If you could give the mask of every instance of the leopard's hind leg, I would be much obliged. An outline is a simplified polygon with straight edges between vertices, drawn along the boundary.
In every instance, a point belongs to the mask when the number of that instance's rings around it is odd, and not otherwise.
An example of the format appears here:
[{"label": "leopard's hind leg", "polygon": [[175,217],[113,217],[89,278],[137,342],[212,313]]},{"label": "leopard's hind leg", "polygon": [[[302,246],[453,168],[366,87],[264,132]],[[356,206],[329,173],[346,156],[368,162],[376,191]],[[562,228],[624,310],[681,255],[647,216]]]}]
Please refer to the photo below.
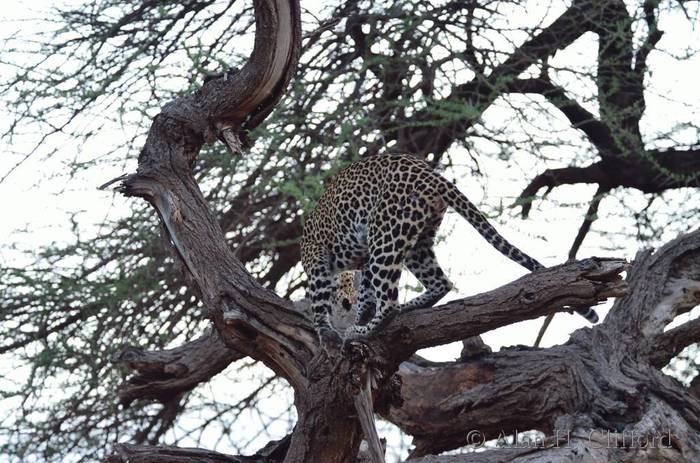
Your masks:
[{"label": "leopard's hind leg", "polygon": [[369,225],[368,235],[369,257],[367,264],[368,273],[364,279],[369,283],[364,290],[372,291],[376,304],[376,312],[366,325],[355,325],[346,332],[349,336],[371,334],[391,319],[399,309],[398,298],[398,290],[401,272],[405,256],[414,246],[426,224],[426,212],[428,208],[424,199],[415,194],[410,194],[398,203],[390,197],[382,204],[377,207]]},{"label": "leopard's hind leg", "polygon": [[440,266],[436,258],[433,247],[435,238],[444,214],[444,210],[437,213],[430,221],[418,239],[415,245],[408,253],[404,262],[409,271],[418,279],[425,289],[424,293],[399,306],[401,311],[431,307],[449,292],[453,286]]}]

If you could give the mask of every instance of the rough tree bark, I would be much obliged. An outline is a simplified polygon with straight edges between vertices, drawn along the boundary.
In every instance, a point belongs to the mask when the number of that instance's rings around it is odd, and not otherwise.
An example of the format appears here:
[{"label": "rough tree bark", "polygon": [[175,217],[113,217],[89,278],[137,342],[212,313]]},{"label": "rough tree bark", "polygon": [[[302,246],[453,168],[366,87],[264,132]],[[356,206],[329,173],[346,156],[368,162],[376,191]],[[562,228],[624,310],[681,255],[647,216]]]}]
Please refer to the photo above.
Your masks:
[{"label": "rough tree bark", "polygon": [[[426,462],[623,461],[700,461],[700,400],[659,370],[683,347],[698,340],[695,322],[664,333],[665,324],[700,301],[700,231],[687,234],[655,253],[641,252],[629,272],[630,289],[620,276],[628,265],[620,259],[589,259],[564,264],[527,275],[500,288],[431,309],[400,314],[383,329],[381,335],[350,345],[337,358],[330,357],[320,349],[310,320],[303,309],[265,289],[252,278],[228,246],[216,218],[209,209],[191,172],[202,144],[222,136],[236,153],[246,131],[262,120],[280,98],[296,64],[299,47],[299,7],[297,1],[257,0],[255,4],[257,30],[253,57],[236,77],[210,80],[200,91],[169,103],[153,121],[135,173],[118,178],[121,193],[146,199],[157,211],[177,253],[196,284],[216,330],[180,348],[160,353],[128,348],[114,360],[139,372],[119,393],[124,404],[141,397],[165,402],[217,373],[230,362],[245,355],[260,361],[287,380],[294,391],[298,421],[291,435],[249,457],[228,456],[202,450],[119,445],[108,461],[115,462],[350,462],[375,458],[359,451],[363,433],[354,402],[370,383],[374,409],[415,437],[414,457]],[[496,353],[466,353],[460,361],[434,365],[415,356],[416,349],[467,339],[516,322],[595,303],[624,294],[601,325],[576,332],[567,344],[547,349],[512,348]],[[491,439],[506,431],[539,429],[551,437],[539,448],[493,450],[477,454],[450,456],[428,455],[474,442],[472,430],[482,439]],[[603,446],[603,439],[632,433],[648,437],[669,430],[669,438],[654,448],[644,449],[639,445]]]}]

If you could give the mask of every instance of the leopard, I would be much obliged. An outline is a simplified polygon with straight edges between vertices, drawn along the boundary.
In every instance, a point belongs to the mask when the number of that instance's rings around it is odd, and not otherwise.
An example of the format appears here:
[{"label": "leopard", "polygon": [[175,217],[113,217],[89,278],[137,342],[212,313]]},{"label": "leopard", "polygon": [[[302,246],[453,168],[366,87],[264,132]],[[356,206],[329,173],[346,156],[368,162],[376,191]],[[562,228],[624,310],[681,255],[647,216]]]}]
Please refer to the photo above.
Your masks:
[{"label": "leopard", "polygon": [[[532,272],[544,269],[543,265],[507,241],[469,199],[455,185],[440,174],[426,161],[410,154],[388,153],[364,157],[350,164],[335,175],[304,222],[300,246],[302,266],[306,274],[314,327],[322,345],[330,345],[373,335],[398,312],[432,307],[452,289],[453,285],[437,261],[434,246],[439,228],[448,207],[454,210],[472,225],[483,238],[503,255]],[[399,281],[404,265],[424,287],[423,293],[403,304],[399,304]],[[330,313],[338,304],[348,310],[356,304],[355,324],[349,327],[342,336],[330,324]],[[599,321],[593,308],[574,308],[576,312],[592,323]],[[358,279],[359,285],[354,302],[353,284]]]}]

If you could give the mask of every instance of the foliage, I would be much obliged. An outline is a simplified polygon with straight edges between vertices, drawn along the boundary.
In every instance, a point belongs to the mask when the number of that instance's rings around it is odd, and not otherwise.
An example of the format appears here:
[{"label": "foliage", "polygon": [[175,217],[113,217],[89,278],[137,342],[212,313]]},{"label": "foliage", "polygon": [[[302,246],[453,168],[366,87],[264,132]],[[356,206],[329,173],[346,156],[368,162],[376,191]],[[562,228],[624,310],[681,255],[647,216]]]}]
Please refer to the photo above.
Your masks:
[{"label": "foliage", "polygon": [[[640,157],[666,149],[693,149],[699,129],[685,115],[661,128],[643,106],[629,106],[623,115],[614,98],[628,89],[627,69],[617,69],[605,83],[597,79],[601,60],[619,67],[623,51],[599,59],[586,48],[595,42],[584,36],[557,56],[514,76],[506,75],[484,84],[517,50],[567,8],[568,1],[367,1],[332,2],[304,15],[306,35],[300,69],[287,97],[266,124],[251,135],[256,142],[245,157],[232,157],[218,144],[208,147],[197,166],[201,187],[237,255],[261,282],[288,296],[299,296],[305,282],[299,268],[297,244],[305,212],[312,207],[328,177],[356,157],[407,148],[441,168],[455,164],[466,167],[482,185],[481,164],[497,160],[504,166],[524,165],[529,174],[544,167],[589,164],[604,152],[587,131],[564,115],[572,103],[554,99],[551,92],[518,92],[521,80],[545,75],[611,129],[616,147],[643,140]],[[246,363],[235,364],[216,388],[200,387],[173,405],[137,404],[118,410],[115,393],[122,379],[109,360],[125,343],[159,349],[197,336],[205,325],[198,299],[164,238],[152,210],[133,202],[123,214],[76,225],[73,240],[53,245],[35,243],[13,264],[0,269],[0,352],[7,358],[2,399],[7,405],[0,424],[1,452],[14,460],[89,461],[115,441],[189,443],[202,439],[206,426],[216,422],[213,441],[231,448],[227,435],[244,419],[241,409],[285,388],[267,372],[245,376]],[[3,135],[15,160],[0,175],[7,179],[27,159],[61,159],[67,170],[55,173],[64,181],[100,183],[102,170],[134,161],[151,118],[165,102],[221,72],[236,72],[249,52],[253,25],[249,4],[233,0],[139,1],[93,0],[84,4],[53,9],[30,23],[33,33],[8,39],[0,60],[8,71],[0,81],[0,94],[9,119]],[[629,238],[651,243],[697,219],[697,202],[679,202],[696,191],[675,186],[649,193],[631,192],[622,185],[611,193],[619,205],[606,213],[636,227],[630,230],[600,230],[614,247]],[[699,11],[679,2],[629,2],[630,22],[599,25],[612,46],[630,37],[638,60],[647,45],[658,63],[694,60],[698,41],[649,43],[657,22],[693,23]],[[642,66],[647,100],[658,100],[652,68]],[[229,391],[239,388],[227,406],[219,397],[223,383]],[[261,430],[290,415],[260,417]],[[567,204],[585,215],[585,199]],[[696,114],[698,101],[687,101],[685,114]],[[406,135],[428,130],[419,143]],[[262,443],[255,440],[239,451],[253,451]],[[210,410],[198,417],[180,411]],[[500,197],[488,208],[501,212]],[[662,206],[670,197],[679,207]],[[449,132],[449,144],[437,135]]]}]

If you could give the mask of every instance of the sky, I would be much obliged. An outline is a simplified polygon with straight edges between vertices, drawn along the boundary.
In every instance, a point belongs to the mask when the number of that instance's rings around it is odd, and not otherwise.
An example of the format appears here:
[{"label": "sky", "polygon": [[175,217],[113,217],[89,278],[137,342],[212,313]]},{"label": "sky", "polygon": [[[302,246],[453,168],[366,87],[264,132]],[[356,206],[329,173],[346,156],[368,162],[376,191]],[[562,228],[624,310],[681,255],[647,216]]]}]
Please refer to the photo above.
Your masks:
[{"label": "sky", "polygon": [[[100,169],[97,176],[68,179],[54,176],[76,157],[89,158],[100,152],[99,141],[90,145],[77,146],[70,142],[53,157],[32,156],[0,184],[0,214],[0,240],[6,243],[17,241],[21,247],[35,248],[43,243],[59,242],[71,239],[71,213],[82,211],[79,218],[86,228],[108,216],[112,218],[127,213],[130,200],[108,191],[98,191],[97,186],[123,173],[135,169],[135,165],[116,165]],[[547,202],[536,202],[528,220],[519,219],[516,210],[509,210],[495,222],[497,228],[510,242],[548,266],[563,262],[582,219],[583,209],[557,206],[592,197],[595,188],[590,186],[557,187]],[[440,229],[444,240],[436,247],[437,256],[456,288],[442,302],[453,300],[495,288],[523,275],[526,271],[494,250],[459,215],[450,212]],[[694,57],[680,64],[665,53],[653,53],[650,58],[654,92],[647,95],[648,110],[644,119],[644,128],[658,132],[670,131],[678,124],[696,120],[700,101],[697,80],[700,75],[700,58]],[[455,169],[449,175],[475,204],[512,204],[534,173],[542,170],[544,163],[534,160],[524,152],[515,152],[510,169],[495,157],[483,157],[479,163],[487,183],[471,181],[469,163],[456,161]],[[630,230],[634,225],[630,218],[619,218],[619,212],[625,204],[640,208],[647,204],[644,195],[630,192],[604,200],[594,230]],[[532,345],[542,320],[538,319],[516,324],[486,333],[482,337],[494,350],[517,344]],[[635,239],[616,243],[617,249],[610,251],[610,237],[591,233],[578,254],[580,258],[594,255],[633,258],[639,247]],[[700,43],[700,34],[680,15],[665,18],[660,27],[666,31],[662,44],[669,48],[683,49],[687,43]],[[541,344],[548,346],[565,342],[572,331],[590,325],[577,315],[557,314]],[[53,0],[33,1],[5,0],[2,16],[20,33],[26,24],[18,20],[39,6],[54,5]],[[596,54],[596,38],[588,34],[554,59],[564,64]],[[4,140],[0,148],[0,178],[16,163],[29,143]],[[420,352],[431,360],[450,360],[459,356],[461,345],[455,343]],[[484,114],[485,123],[497,124],[512,111],[505,102],[498,102]],[[0,247],[0,265],[23,265],[17,252]],[[658,206],[660,216],[670,213],[686,195],[667,196],[667,203]],[[572,137],[578,136],[562,118],[552,126],[553,131],[572,132]],[[680,132],[677,142],[693,142],[694,131]],[[53,146],[59,146],[66,141],[57,136],[46,141]],[[111,137],[128,136],[117,127],[108,132]],[[0,34],[0,51],[3,46],[2,38],[14,33],[10,28]],[[302,1],[302,5],[317,10],[318,4]],[[609,303],[599,307],[599,314],[605,315]],[[10,123],[0,115],[0,129]],[[8,72],[7,67],[0,64],[0,72]],[[488,150],[493,148],[483,145],[476,148]],[[412,279],[404,274],[405,283]],[[452,159],[460,159],[456,151]],[[674,237],[667,234],[662,241]],[[695,312],[683,319],[697,316]],[[17,235],[16,230],[28,231]]]}]

